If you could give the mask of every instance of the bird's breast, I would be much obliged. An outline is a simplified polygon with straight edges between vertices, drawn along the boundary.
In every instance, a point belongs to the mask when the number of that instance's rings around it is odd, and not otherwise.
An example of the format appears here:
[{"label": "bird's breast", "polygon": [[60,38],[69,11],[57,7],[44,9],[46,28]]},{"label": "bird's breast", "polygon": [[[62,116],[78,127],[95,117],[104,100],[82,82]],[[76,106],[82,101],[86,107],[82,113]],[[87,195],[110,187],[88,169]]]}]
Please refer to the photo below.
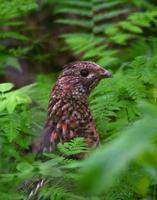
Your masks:
[{"label": "bird's breast", "polygon": [[73,110],[71,113],[71,114],[65,112],[64,111],[62,116],[59,120],[51,133],[50,138],[51,143],[56,144],[60,142],[63,143],[72,139],[76,137],[83,137],[88,145],[89,146],[95,146],[99,143],[99,139],[98,135],[96,131],[95,124],[92,118],[89,110],[85,112],[80,112],[80,110]]},{"label": "bird's breast", "polygon": [[47,131],[46,132],[43,136],[42,141],[42,145],[44,149],[48,149],[53,150],[58,143],[63,143],[77,137],[81,137],[85,138],[85,140],[88,146],[96,146],[99,142],[99,137],[96,130],[95,125],[95,124],[88,106],[87,98],[85,97],[84,97],[80,99],[73,98],[69,98],[69,96],[65,96],[65,98],[57,99],[53,98],[52,100],[50,99],[48,112],[48,116],[46,124]]}]

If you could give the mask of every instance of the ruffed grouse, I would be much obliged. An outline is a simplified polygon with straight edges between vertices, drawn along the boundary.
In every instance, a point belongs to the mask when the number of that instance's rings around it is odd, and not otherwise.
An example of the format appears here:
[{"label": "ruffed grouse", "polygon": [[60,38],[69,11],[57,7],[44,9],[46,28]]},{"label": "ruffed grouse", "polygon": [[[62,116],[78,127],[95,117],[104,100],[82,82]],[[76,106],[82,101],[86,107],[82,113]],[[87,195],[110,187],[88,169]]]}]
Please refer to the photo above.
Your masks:
[{"label": "ruffed grouse", "polygon": [[44,129],[43,133],[39,141],[34,146],[34,151],[37,152],[44,151],[42,152],[49,151],[49,152],[53,151],[58,143],[63,143],[72,139],[76,137],[84,137],[85,141],[89,147],[94,147],[98,145],[99,141],[99,136],[96,130],[94,121],[88,106],[88,100],[87,98],[92,88],[96,86],[99,81],[103,78],[110,77],[111,73],[97,64],[93,62],[87,61],[77,61],[68,64],[63,67],[63,73],[59,77],[51,93],[49,103],[47,120]]},{"label": "ruffed grouse", "polygon": [[[54,151],[58,143],[63,143],[72,139],[76,137],[84,137],[85,141],[89,147],[96,147],[99,143],[99,136],[96,130],[95,123],[92,116],[88,106],[88,100],[87,98],[92,88],[96,86],[99,81],[103,78],[106,78],[111,76],[110,72],[93,62],[87,61],[77,61],[71,63],[64,66],[62,74],[59,77],[51,93],[49,103],[47,120],[42,134],[38,142],[36,142],[33,148],[34,152],[43,152],[47,151],[50,152]],[[39,188],[43,185],[45,181],[41,179],[35,183],[36,187],[30,191],[29,198],[30,198],[36,194]]]}]

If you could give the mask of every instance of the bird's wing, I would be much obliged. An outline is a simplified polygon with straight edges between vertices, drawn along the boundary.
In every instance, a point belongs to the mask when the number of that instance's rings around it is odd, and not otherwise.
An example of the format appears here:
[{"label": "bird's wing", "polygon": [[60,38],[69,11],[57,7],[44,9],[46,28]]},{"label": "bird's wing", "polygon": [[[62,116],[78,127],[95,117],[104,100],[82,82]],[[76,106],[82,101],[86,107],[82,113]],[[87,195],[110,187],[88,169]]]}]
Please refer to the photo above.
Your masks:
[{"label": "bird's wing", "polygon": [[50,152],[54,151],[57,143],[60,142],[60,131],[61,131],[59,127],[60,127],[60,123],[62,115],[62,110],[61,108],[62,102],[56,98],[52,98],[52,96],[51,95],[49,103],[48,110],[47,120],[44,128],[38,139],[34,142],[33,147],[33,152],[37,153],[40,152]]}]

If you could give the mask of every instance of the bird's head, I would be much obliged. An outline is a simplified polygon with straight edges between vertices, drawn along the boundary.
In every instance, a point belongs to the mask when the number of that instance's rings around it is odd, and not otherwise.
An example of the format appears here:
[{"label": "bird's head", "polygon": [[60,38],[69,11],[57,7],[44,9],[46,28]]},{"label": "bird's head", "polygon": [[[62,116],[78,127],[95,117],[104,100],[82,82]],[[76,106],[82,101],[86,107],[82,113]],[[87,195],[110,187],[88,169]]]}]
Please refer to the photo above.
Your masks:
[{"label": "bird's head", "polygon": [[97,64],[93,62],[89,61],[77,61],[68,64],[64,66],[62,75],[61,76],[69,79],[69,83],[74,85],[78,85],[77,84],[83,88],[86,93],[89,93],[93,87],[94,87],[98,84],[101,79],[111,77],[111,72],[103,68]]}]

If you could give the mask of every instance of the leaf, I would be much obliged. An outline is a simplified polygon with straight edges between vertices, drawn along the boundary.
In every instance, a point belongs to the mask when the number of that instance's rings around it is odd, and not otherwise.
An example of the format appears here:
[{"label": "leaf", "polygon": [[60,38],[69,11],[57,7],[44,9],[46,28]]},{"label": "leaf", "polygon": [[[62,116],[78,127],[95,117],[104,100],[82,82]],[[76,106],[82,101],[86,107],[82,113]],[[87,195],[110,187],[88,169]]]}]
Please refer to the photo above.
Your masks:
[{"label": "leaf", "polygon": [[16,168],[17,170],[23,173],[29,173],[33,171],[34,167],[30,164],[26,162],[22,162],[18,164]]},{"label": "leaf", "polygon": [[153,137],[157,135],[157,122],[156,124],[157,116],[157,108],[151,104],[143,104],[139,105],[144,113],[144,117],[136,122],[121,133],[121,135],[108,144],[103,146],[98,150],[92,154],[90,158],[83,162],[83,168],[81,171],[80,178],[79,178],[82,188],[86,188],[86,191],[89,191],[93,193],[101,192],[108,189],[113,185],[115,180],[122,171],[126,170],[130,162],[135,161],[137,157],[144,154],[144,152],[147,152],[152,144]]},{"label": "leaf", "polygon": [[10,31],[2,32],[0,30],[0,38],[3,39],[9,38],[13,38],[19,40],[26,41],[29,39],[27,37],[19,33],[14,31]]},{"label": "leaf", "polygon": [[135,25],[132,23],[128,21],[122,21],[124,22],[120,22],[119,25],[121,27],[124,29],[125,29],[134,33],[142,33],[143,32],[141,28],[139,26]]},{"label": "leaf", "polygon": [[6,134],[7,137],[9,142],[11,143],[17,136],[19,132],[17,129],[15,122],[12,120],[14,120],[16,119],[12,119],[10,116],[10,120],[8,124],[6,125],[8,126]]},{"label": "leaf", "polygon": [[4,100],[2,101],[0,101],[0,112],[2,112],[6,107],[6,101]]},{"label": "leaf", "polygon": [[14,57],[8,57],[5,64],[8,66],[14,67],[15,68],[19,70],[21,70],[21,67],[18,61],[18,58]]},{"label": "leaf", "polygon": [[26,94],[22,94],[22,91],[20,94],[20,92],[16,94],[17,105],[18,104],[30,104],[32,102],[31,98],[27,95]]},{"label": "leaf", "polygon": [[0,92],[3,92],[1,93],[6,92],[12,89],[14,86],[12,83],[1,83],[0,86]]},{"label": "leaf", "polygon": [[68,142],[66,142],[63,144],[59,143],[57,146],[60,152],[64,154],[65,155],[73,155],[78,154],[84,152],[86,152],[88,148],[87,147],[86,142],[85,144],[84,138],[80,137],[76,137],[78,138],[75,138]]},{"label": "leaf", "polygon": [[17,105],[16,94],[9,95],[9,98],[6,99],[6,106],[8,113],[11,113],[9,114],[13,113]]}]

